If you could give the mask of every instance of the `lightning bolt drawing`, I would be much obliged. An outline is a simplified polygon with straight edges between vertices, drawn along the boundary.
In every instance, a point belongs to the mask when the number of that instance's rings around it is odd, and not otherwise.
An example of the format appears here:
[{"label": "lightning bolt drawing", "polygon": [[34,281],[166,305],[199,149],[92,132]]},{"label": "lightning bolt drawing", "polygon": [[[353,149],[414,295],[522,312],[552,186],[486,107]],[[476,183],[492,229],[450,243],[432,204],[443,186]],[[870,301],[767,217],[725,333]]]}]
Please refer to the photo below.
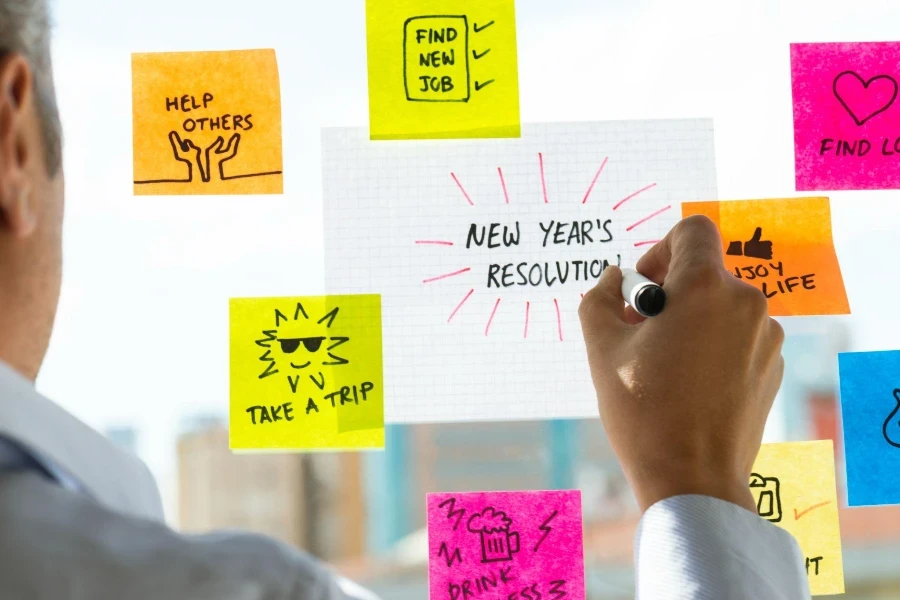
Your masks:
[{"label": "lightning bolt drawing", "polygon": [[439,504],[438,508],[443,508],[449,504],[447,518],[452,519],[456,516],[456,521],[452,530],[456,530],[465,513],[465,509],[455,509],[456,498],[451,498]]},{"label": "lightning bolt drawing", "polygon": [[559,600],[569,595],[564,591],[560,589],[567,582],[564,580],[556,580],[550,582],[551,588],[549,592],[555,595],[548,600]]},{"label": "lightning bolt drawing", "polygon": [[542,524],[539,528],[540,531],[544,532],[543,535],[537,543],[533,551],[536,553],[543,542],[548,536],[552,529],[549,525],[552,520],[555,519],[558,514],[558,510],[554,510],[551,514]]},{"label": "lightning bolt drawing", "polygon": [[452,567],[455,558],[457,562],[461,563],[463,562],[461,556],[459,548],[456,548],[451,554],[448,548],[446,542],[442,542],[441,546],[438,553],[439,557],[444,556],[448,567]]}]

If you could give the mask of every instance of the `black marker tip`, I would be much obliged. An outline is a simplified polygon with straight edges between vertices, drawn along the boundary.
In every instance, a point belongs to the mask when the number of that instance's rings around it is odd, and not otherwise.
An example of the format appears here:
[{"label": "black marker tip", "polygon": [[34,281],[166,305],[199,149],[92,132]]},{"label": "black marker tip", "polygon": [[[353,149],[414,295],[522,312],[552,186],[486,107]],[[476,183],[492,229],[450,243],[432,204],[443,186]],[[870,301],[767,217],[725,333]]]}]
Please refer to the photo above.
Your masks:
[{"label": "black marker tip", "polygon": [[664,309],[666,302],[666,295],[662,287],[656,286],[648,286],[639,292],[636,299],[636,303],[640,313],[645,316],[651,317],[659,315]]}]

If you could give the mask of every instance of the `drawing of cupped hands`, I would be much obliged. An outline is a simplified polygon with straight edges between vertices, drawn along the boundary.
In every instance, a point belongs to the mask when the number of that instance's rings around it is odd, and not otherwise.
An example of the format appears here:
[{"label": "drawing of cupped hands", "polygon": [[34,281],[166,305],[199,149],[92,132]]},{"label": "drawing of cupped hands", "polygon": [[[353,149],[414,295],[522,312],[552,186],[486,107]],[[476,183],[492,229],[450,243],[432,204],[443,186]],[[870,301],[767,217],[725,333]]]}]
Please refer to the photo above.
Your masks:
[{"label": "drawing of cupped hands", "polygon": [[247,178],[281,175],[281,170],[235,174],[225,175],[225,164],[236,156],[240,147],[241,133],[233,133],[227,141],[221,135],[205,148],[200,148],[195,141],[187,137],[182,138],[177,131],[169,131],[168,138],[174,159],[187,165],[187,177],[175,179],[165,178],[160,179],[134,180],[135,184],[191,183],[197,179],[195,173],[199,172],[201,182],[207,183],[211,181],[214,173],[218,173],[219,180],[223,181]]},{"label": "drawing of cupped hands", "polygon": [[221,180],[229,179],[224,175],[224,163],[232,159],[237,155],[241,137],[241,133],[235,133],[229,138],[227,145],[223,136],[218,136],[207,148],[201,149],[189,138],[182,139],[176,131],[171,131],[168,136],[173,150],[175,159],[186,164],[188,168],[188,176],[187,181],[193,181],[195,168],[199,171],[202,182],[207,182],[211,180],[213,170],[211,168],[214,164]]}]

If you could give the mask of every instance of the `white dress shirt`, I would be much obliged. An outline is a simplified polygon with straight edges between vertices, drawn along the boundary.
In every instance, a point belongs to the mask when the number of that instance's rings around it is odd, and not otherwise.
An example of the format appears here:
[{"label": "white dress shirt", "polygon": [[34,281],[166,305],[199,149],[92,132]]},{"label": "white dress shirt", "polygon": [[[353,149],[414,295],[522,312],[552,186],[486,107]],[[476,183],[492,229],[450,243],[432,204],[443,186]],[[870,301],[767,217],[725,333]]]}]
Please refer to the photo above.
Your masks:
[{"label": "white dress shirt", "polygon": [[165,526],[158,488],[144,464],[36,392],[31,382],[0,362],[0,599],[12,600],[379,600],[374,596],[335,575],[311,557],[283,543],[249,533],[227,532],[195,536],[182,535]]},{"label": "white dress shirt", "polygon": [[791,534],[738,505],[711,497],[695,495],[683,495],[666,499],[651,506],[643,516],[636,534],[635,554],[636,600],[808,600],[810,595],[804,557],[796,540]]}]

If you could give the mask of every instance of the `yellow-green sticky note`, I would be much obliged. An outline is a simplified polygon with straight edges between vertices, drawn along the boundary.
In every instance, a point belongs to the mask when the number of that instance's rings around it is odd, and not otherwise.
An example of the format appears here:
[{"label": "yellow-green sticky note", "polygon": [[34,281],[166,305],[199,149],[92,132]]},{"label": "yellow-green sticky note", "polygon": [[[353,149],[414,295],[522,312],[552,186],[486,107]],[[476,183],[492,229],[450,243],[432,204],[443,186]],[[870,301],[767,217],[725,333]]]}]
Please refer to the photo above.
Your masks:
[{"label": "yellow-green sticky note", "polygon": [[761,517],[790,532],[797,540],[804,554],[810,589],[813,595],[841,594],[845,592],[834,462],[833,445],[829,439],[822,441],[763,444],[754,466],[750,481],[750,488]]},{"label": "yellow-green sticky note", "polygon": [[508,138],[521,136],[519,101],[515,12],[514,0],[366,0],[370,129],[372,140],[465,138]]},{"label": "yellow-green sticky note", "polygon": [[324,450],[384,448],[384,401],[381,304],[380,295],[330,295],[326,296],[268,298],[234,298],[230,300],[230,447],[234,450]]}]

